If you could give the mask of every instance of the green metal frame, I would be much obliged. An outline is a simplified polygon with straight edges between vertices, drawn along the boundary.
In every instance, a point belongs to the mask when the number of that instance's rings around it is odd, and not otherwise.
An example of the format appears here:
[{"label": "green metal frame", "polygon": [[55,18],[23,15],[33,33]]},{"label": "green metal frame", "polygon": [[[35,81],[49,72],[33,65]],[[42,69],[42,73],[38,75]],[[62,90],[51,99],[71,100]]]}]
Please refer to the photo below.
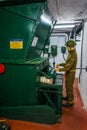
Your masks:
[{"label": "green metal frame", "polygon": [[[40,84],[38,90],[39,96],[38,94],[39,98],[38,96],[39,100],[39,104],[46,105],[46,104],[53,108],[55,110],[56,116],[57,117],[56,120],[57,122],[61,122],[62,112],[62,75],[58,74],[60,75],[57,75],[56,79],[54,84],[48,85],[50,84]],[[57,84],[56,82],[57,79]]]},{"label": "green metal frame", "polygon": [[[5,69],[5,71],[4,72],[0,74],[0,116],[12,119],[31,121],[48,124],[52,124],[56,122],[60,122],[62,107],[61,109],[62,86],[62,82],[59,84],[55,85],[44,85],[44,87],[49,89],[49,86],[53,88],[55,88],[55,92],[50,90],[49,92],[45,92],[43,88],[43,94],[45,95],[46,103],[45,105],[42,99],[39,105],[39,90],[42,89],[42,85],[40,83],[40,76],[44,74],[48,77],[53,77],[51,78],[55,79],[55,71],[49,71],[53,69],[54,68],[49,69],[49,62],[48,58],[45,58],[41,57],[41,54],[44,49],[53,28],[54,23],[53,18],[50,13],[47,6],[47,2],[44,0],[38,0],[34,1],[28,0],[27,1],[23,0],[5,0],[0,1],[0,63],[2,63]],[[50,93],[54,94],[56,91],[57,96],[58,98],[56,102],[57,102],[58,107],[57,107],[53,104],[55,104],[54,100],[51,100],[48,93]],[[43,17],[47,18],[50,22],[44,21]]]}]

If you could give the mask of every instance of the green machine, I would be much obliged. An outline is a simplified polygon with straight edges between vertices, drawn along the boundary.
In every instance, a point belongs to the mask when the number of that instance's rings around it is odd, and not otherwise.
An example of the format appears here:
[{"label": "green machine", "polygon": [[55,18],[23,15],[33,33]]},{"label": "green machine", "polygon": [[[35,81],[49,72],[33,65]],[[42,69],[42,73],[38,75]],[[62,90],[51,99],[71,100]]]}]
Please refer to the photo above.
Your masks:
[{"label": "green machine", "polygon": [[[62,110],[62,75],[56,75],[55,71],[53,69],[49,64],[49,59],[41,56],[42,51],[43,51],[48,39],[49,39],[51,33],[55,22],[48,9],[46,0],[35,0],[35,2],[31,0],[26,0],[28,1],[22,0],[1,0],[0,3],[0,115],[1,117],[5,117],[11,119],[23,120],[28,121],[41,123],[48,124],[52,124],[57,122],[61,122]],[[53,78],[53,84],[49,84],[43,83],[40,82],[40,76],[44,76],[48,78],[48,79]]]}]

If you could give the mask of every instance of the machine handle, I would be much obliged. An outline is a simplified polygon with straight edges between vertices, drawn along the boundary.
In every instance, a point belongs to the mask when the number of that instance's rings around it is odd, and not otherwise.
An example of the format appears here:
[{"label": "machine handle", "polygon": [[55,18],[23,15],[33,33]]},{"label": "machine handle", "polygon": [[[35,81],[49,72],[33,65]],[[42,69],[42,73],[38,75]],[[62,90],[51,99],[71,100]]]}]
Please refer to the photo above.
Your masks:
[{"label": "machine handle", "polygon": [[45,77],[50,79],[52,77],[48,76],[45,72],[40,71],[40,73],[44,75]]}]

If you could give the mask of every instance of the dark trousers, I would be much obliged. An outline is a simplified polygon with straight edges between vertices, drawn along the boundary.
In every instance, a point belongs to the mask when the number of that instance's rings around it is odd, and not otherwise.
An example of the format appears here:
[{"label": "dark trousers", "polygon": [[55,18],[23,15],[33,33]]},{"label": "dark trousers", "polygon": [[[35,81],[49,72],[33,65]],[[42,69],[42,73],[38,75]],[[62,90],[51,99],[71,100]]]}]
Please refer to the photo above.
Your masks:
[{"label": "dark trousers", "polygon": [[73,91],[73,86],[75,78],[75,72],[67,72],[66,75],[65,86],[66,84],[66,92],[68,99],[68,103],[73,103],[74,98]]}]

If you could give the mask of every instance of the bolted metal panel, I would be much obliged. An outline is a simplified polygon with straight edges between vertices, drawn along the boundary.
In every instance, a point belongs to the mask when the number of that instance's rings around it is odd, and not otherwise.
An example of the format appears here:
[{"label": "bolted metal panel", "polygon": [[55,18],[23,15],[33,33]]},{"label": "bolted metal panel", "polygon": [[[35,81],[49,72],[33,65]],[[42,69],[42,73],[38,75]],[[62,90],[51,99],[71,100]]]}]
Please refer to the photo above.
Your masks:
[{"label": "bolted metal panel", "polygon": [[[0,50],[1,52],[0,59],[7,61],[16,60],[25,60],[26,58],[27,51],[29,47],[31,44],[32,39],[34,36],[35,29],[36,27],[36,23],[38,16],[40,12],[41,6],[41,4],[37,5],[37,4],[35,5],[26,5],[12,7],[0,8],[0,20],[1,18],[0,25],[1,30],[0,33]],[[31,15],[28,14],[30,13]]]},{"label": "bolted metal panel", "polygon": [[[50,33],[52,29],[53,24],[52,17],[48,11],[46,3],[38,3],[34,4],[18,5],[14,6],[2,7],[0,9],[0,20],[1,18],[0,25],[0,53],[1,51],[0,60],[2,62],[23,62],[27,60],[25,59],[30,60],[39,57],[40,57],[42,51],[46,43]],[[44,21],[42,17],[47,17],[50,23],[48,23],[45,21]],[[33,50],[33,54],[32,56],[32,52]]]},{"label": "bolted metal panel", "polygon": [[[50,85],[46,86],[45,87],[49,89],[49,87],[57,87],[56,92],[56,98],[59,105],[56,103],[57,106],[51,104],[55,104],[55,102],[53,98],[51,102],[51,100],[48,93],[46,95],[45,93],[47,100],[45,105],[42,99],[42,103],[38,100],[42,98],[39,95],[39,89],[40,87],[44,87],[40,85],[40,78],[43,74],[47,76],[48,78],[50,77],[55,79],[55,72],[51,71],[49,73],[49,59],[47,58],[41,57],[41,53],[44,49],[47,43],[55,22],[50,14],[49,9],[48,11],[47,3],[42,1],[43,2],[38,3],[24,4],[19,5],[19,4],[15,5],[7,6],[0,7],[0,84],[1,82],[0,89],[0,115],[11,119],[15,119],[31,121],[35,121],[35,122],[51,124],[56,122],[57,121],[58,123],[57,118],[60,122],[61,114],[61,108],[60,106],[62,102],[62,91],[62,82],[59,84],[51,86]],[[59,99],[58,97],[58,90],[60,94]],[[60,89],[57,89],[59,85]]]}]

